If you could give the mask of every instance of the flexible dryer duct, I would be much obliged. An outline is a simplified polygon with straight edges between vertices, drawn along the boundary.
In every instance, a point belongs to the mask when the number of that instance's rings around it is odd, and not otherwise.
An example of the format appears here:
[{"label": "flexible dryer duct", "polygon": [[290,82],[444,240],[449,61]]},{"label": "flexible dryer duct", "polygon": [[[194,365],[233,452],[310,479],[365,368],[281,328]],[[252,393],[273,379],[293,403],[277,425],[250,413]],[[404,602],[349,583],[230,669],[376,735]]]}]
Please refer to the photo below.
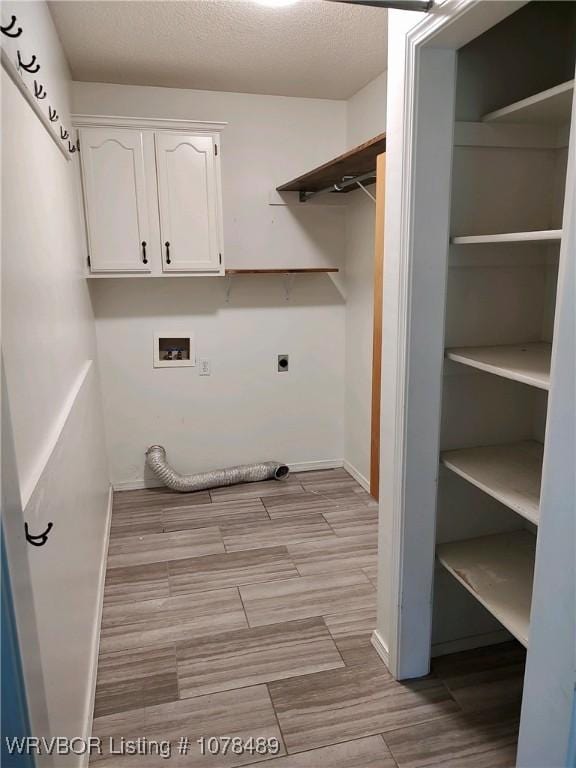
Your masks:
[{"label": "flexible dryer duct", "polygon": [[229,468],[183,476],[172,469],[166,461],[166,452],[163,446],[155,445],[148,448],[146,455],[147,464],[154,473],[160,479],[171,489],[180,492],[190,492],[243,483],[275,479],[280,480],[288,476],[289,470],[287,465],[273,461],[236,466]]}]

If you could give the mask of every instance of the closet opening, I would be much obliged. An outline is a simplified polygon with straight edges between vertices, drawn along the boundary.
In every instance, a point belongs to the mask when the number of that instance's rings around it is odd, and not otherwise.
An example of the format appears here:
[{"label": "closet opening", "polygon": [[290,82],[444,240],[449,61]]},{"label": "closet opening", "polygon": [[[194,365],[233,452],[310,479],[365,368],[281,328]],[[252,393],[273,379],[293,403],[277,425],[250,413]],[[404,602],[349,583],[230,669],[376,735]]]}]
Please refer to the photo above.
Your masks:
[{"label": "closet opening", "polygon": [[[551,480],[563,446],[557,411],[570,403],[559,395],[566,381],[557,360],[573,357],[562,334],[561,311],[572,304],[566,277],[570,270],[574,173],[572,154],[574,74],[576,58],[576,4],[531,2],[507,10],[500,4],[483,4],[442,31],[420,29],[406,33],[406,59],[412,91],[405,94],[403,159],[409,180],[402,184],[400,262],[407,297],[399,306],[400,348],[409,350],[396,408],[405,406],[406,424],[402,429],[397,485],[386,499],[396,512],[388,534],[400,550],[398,566],[391,569],[391,606],[381,600],[392,619],[386,629],[393,672],[407,678],[442,669],[450,654],[461,653],[461,669],[447,685],[473,718],[476,712],[485,725],[492,695],[502,706],[499,723],[507,722],[511,740],[519,736],[517,765],[565,764],[571,709],[554,719],[537,690],[558,702],[572,695],[571,661],[566,651],[571,621],[551,599],[554,548],[573,561],[561,538],[559,520],[567,521],[570,503],[558,499]],[[550,666],[550,642],[558,649],[554,665]],[[559,632],[551,639],[551,619]]]}]

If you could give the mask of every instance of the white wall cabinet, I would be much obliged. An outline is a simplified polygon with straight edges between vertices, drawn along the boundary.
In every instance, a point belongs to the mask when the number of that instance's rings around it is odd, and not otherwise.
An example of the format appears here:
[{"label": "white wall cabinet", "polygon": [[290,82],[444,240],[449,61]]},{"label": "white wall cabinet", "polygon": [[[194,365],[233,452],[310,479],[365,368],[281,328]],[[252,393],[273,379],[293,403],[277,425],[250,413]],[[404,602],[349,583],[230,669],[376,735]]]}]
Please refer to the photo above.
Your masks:
[{"label": "white wall cabinet", "polygon": [[143,276],[212,275],[223,275],[222,222],[219,125],[215,130],[206,130],[206,124],[195,130],[188,121],[167,121],[168,127],[160,128],[152,121],[127,120],[128,125],[93,125],[89,117],[77,116],[74,121],[79,128],[88,250],[89,277]]},{"label": "white wall cabinet", "polygon": [[218,228],[219,209],[215,167],[217,147],[213,137],[183,134],[155,133],[155,141],[161,240],[163,252],[163,270],[167,272],[210,271],[219,269],[221,257]]},{"label": "white wall cabinet", "polygon": [[90,267],[92,272],[150,272],[150,261],[146,250],[150,241],[150,226],[147,205],[147,185],[154,181],[148,177],[144,157],[143,133],[139,131],[103,128],[89,128],[81,131],[82,161]]}]

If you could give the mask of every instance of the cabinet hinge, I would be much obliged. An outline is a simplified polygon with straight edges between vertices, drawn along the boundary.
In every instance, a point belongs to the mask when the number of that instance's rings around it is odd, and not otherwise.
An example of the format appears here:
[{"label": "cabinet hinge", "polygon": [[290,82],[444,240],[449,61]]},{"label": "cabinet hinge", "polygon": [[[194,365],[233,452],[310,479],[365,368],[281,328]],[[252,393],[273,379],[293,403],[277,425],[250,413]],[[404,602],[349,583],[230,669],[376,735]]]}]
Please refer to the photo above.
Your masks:
[{"label": "cabinet hinge", "polygon": [[216,157],[218,154],[218,145],[216,144],[214,144],[214,153]]},{"label": "cabinet hinge", "polygon": [[91,266],[91,261],[89,253],[87,256],[87,264],[90,269]]},{"label": "cabinet hinge", "polygon": [[223,254],[219,253],[219,263],[221,266],[222,262],[222,255]]}]

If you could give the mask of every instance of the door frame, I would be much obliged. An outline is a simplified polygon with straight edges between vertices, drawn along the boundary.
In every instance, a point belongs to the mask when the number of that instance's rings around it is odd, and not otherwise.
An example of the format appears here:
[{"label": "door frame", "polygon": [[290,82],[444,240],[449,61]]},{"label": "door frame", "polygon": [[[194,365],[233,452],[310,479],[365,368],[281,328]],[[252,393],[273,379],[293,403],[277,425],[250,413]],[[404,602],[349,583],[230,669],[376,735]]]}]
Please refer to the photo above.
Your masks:
[{"label": "door frame", "polygon": [[[444,305],[449,236],[453,118],[457,50],[523,6],[526,2],[484,2],[480,0],[447,0],[425,16],[389,10],[386,201],[383,300],[381,435],[378,592],[378,618],[372,642],[398,680],[426,675],[430,666],[432,619],[432,594],[435,558],[436,497],[440,428],[444,333]],[[523,706],[519,748],[519,766],[534,768],[535,733],[540,738],[539,757],[556,755],[559,761],[547,764],[564,765],[572,705],[559,672],[543,680],[544,645],[533,649],[529,650],[525,685],[529,690],[537,675],[541,694]],[[566,670],[570,655],[565,653],[561,665],[570,686],[574,686],[574,668]],[[560,727],[546,711],[552,701],[561,712]],[[533,604],[532,619],[544,617],[545,600]],[[569,340],[562,342],[564,367],[570,358]],[[548,595],[555,591],[547,576],[545,587]],[[573,157],[567,188],[575,176]],[[565,567],[564,581],[570,577],[570,567]],[[562,402],[567,419],[567,394]],[[555,601],[555,618],[562,606]],[[555,338],[555,356],[560,356]]]},{"label": "door frame", "polygon": [[380,458],[381,383],[382,351],[382,298],[383,288],[384,242],[385,190],[386,156],[385,152],[377,156],[375,200],[376,211],[375,226],[374,251],[373,308],[373,339],[372,362],[370,466],[370,476],[369,480],[370,494],[375,500],[379,500]]}]

